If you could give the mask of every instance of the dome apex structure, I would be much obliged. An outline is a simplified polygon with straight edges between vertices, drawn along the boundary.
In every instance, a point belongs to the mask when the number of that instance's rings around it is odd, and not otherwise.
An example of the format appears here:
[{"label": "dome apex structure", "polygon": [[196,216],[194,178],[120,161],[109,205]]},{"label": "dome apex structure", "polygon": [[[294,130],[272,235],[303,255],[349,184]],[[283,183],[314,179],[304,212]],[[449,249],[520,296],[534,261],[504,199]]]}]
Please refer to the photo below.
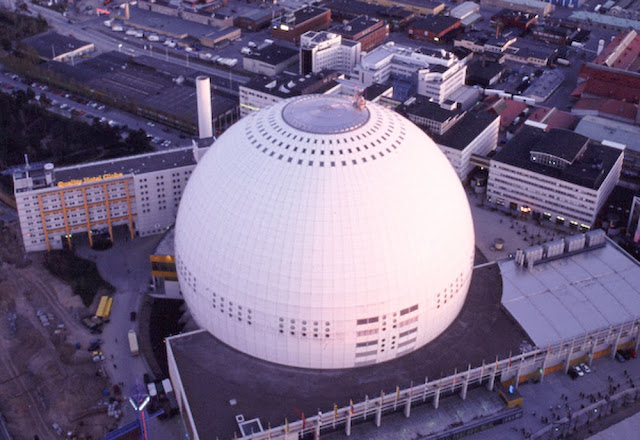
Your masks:
[{"label": "dome apex structure", "polygon": [[240,351],[274,363],[307,368],[346,368],[388,361],[418,349],[437,337],[453,322],[464,304],[471,278],[474,253],[473,224],[466,196],[456,173],[434,142],[420,129],[397,113],[378,105],[336,96],[307,95],[278,102],[242,119],[221,136],[198,164],[183,194],[176,223],[175,244],[177,269],[181,291],[196,323],[223,342]]}]

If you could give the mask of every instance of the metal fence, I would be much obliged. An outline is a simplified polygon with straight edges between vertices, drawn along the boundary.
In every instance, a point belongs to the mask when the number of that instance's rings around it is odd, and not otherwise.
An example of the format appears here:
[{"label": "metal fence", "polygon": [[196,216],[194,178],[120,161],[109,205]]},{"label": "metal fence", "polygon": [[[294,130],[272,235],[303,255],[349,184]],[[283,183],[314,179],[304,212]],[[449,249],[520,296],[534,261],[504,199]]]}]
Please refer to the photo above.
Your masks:
[{"label": "metal fence", "polygon": [[413,383],[407,388],[396,387],[396,390],[372,398],[368,396],[362,401],[339,408],[336,404],[327,412],[319,411],[317,415],[290,422],[285,419],[284,424],[276,427],[270,427],[265,431],[244,436],[240,440],[291,440],[309,436],[318,439],[323,430],[330,431],[343,427],[347,436],[351,434],[352,424],[366,421],[373,421],[377,427],[381,425],[383,415],[402,411],[406,418],[410,417],[412,407],[430,402],[438,409],[441,395],[459,392],[462,399],[466,399],[467,391],[470,386],[486,385],[489,390],[494,390],[496,379],[503,383],[509,383],[517,387],[520,383],[530,380],[543,381],[545,374],[560,370],[566,372],[572,363],[582,361],[591,363],[593,359],[605,355],[613,357],[620,346],[628,346],[631,342],[638,351],[640,319],[633,319],[617,326],[602,329],[551,345],[515,355],[473,368],[469,365],[467,369],[436,380],[425,379],[423,383],[417,384]]}]

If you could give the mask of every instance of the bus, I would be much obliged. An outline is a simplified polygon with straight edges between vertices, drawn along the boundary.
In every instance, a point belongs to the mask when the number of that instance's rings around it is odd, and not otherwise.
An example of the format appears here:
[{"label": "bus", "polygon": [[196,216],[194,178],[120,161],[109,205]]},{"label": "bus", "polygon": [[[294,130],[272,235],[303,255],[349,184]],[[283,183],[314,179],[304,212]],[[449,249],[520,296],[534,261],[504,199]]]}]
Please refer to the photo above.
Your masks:
[{"label": "bus", "polygon": [[139,353],[139,349],[137,335],[135,331],[136,330],[129,330],[128,334],[128,338],[131,354],[133,356],[137,356]]}]

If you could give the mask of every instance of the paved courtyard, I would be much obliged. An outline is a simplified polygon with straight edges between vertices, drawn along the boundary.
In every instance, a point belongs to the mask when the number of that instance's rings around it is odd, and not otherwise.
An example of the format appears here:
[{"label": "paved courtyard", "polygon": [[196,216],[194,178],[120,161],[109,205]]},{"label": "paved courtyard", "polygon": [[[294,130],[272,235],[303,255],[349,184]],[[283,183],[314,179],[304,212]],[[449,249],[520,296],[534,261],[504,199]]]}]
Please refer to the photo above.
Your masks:
[{"label": "paved courtyard", "polygon": [[[557,230],[554,224],[547,222],[540,226],[533,220],[516,219],[502,212],[493,210],[482,202],[485,196],[466,191],[473,216],[475,230],[476,246],[490,262],[507,258],[518,249],[560,238],[567,235],[566,231]],[[497,250],[494,246],[497,238],[503,240],[503,250]]]}]

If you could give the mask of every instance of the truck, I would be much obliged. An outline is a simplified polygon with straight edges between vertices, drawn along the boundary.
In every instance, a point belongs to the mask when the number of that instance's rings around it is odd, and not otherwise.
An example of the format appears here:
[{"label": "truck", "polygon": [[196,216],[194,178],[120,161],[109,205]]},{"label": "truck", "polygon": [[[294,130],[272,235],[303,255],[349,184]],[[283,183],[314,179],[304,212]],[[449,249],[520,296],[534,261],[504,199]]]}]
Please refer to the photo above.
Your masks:
[{"label": "truck", "polygon": [[132,356],[136,356],[139,355],[139,349],[137,335],[134,329],[128,331],[128,340],[131,353]]},{"label": "truck", "polygon": [[234,58],[222,58],[222,57],[217,59],[217,63],[228,67],[232,67],[236,65],[238,62],[238,60]]},{"label": "truck", "polygon": [[166,378],[162,380],[162,386],[165,393],[168,393],[173,391],[173,390],[170,379],[168,378]]}]

